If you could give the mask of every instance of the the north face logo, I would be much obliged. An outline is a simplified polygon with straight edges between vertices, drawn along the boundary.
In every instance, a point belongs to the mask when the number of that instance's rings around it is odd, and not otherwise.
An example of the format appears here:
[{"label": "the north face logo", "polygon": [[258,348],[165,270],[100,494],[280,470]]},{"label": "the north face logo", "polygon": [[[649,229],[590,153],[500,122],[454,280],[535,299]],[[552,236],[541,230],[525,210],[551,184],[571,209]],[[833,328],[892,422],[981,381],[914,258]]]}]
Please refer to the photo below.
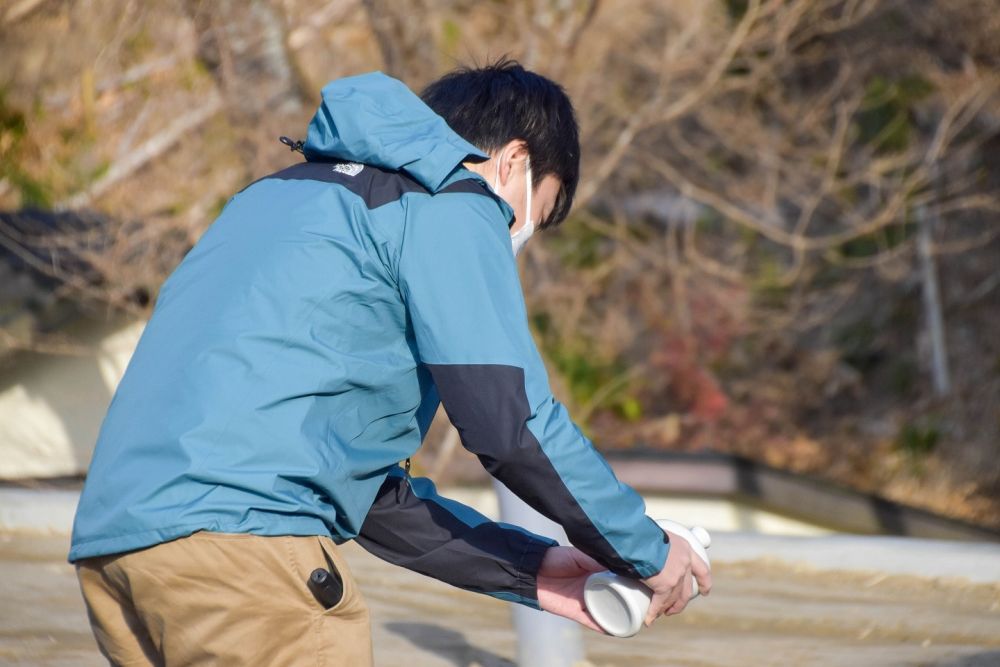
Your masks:
[{"label": "the north face logo", "polygon": [[337,163],[332,167],[333,171],[354,177],[363,170],[364,164],[349,162]]}]

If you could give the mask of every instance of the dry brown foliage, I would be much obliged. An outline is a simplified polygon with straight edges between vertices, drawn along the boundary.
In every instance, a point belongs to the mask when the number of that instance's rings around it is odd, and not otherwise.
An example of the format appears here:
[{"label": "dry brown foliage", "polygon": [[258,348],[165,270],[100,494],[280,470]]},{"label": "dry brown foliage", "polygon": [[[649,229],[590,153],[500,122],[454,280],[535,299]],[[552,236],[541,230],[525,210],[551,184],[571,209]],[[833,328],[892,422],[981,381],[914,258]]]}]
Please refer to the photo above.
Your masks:
[{"label": "dry brown foliage", "polygon": [[[69,296],[141,311],[170,269],[236,189],[293,159],[276,141],[278,134],[301,135],[321,86],[330,79],[379,67],[418,87],[449,68],[509,54],[563,83],[575,101],[583,134],[584,168],[574,217],[526,253],[523,279],[538,338],[552,367],[557,392],[602,443],[615,446],[711,447],[745,453],[784,467],[813,471],[952,513],[996,524],[1000,481],[1000,343],[993,334],[1000,325],[1000,103],[1000,15],[989,0],[619,0],[418,1],[350,0],[20,1],[0,11],[0,205],[11,209],[35,201],[67,211],[95,208],[110,214],[98,247],[72,231],[59,239],[86,257],[97,278],[83,281],[43,258],[38,269],[64,281]],[[13,234],[0,233],[8,252],[23,250]],[[920,488],[945,488],[926,497]]]}]

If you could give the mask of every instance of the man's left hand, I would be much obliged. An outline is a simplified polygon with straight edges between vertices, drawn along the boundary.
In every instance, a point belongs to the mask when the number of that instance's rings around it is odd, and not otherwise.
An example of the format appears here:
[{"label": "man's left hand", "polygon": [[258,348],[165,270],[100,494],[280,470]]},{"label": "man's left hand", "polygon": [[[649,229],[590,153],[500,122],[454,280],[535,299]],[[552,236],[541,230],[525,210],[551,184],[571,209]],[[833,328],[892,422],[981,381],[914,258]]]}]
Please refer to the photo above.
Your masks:
[{"label": "man's left hand", "polygon": [[543,558],[537,577],[537,594],[540,607],[546,611],[572,620],[603,634],[605,633],[596,623],[586,610],[584,602],[584,585],[589,575],[608,569],[574,547],[555,546],[548,549]]}]

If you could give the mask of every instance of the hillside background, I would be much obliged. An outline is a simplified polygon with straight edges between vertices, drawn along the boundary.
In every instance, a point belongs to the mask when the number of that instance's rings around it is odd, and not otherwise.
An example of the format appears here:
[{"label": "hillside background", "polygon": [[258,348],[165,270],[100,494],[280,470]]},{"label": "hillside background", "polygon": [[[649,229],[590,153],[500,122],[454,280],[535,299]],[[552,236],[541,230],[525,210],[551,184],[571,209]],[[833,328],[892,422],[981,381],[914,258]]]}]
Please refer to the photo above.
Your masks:
[{"label": "hillside background", "polygon": [[[302,137],[325,81],[380,68],[418,89],[455,66],[511,56],[564,84],[576,104],[582,131],[583,173],[574,214],[559,229],[534,239],[521,259],[522,279],[537,340],[550,367],[557,394],[600,447],[727,451],[1000,529],[1000,118],[1000,11],[995,0],[615,0],[331,0],[3,0],[0,14],[0,249],[52,280],[45,295],[19,296],[19,271],[0,269],[0,345],[7,360],[23,350],[70,356],[80,344],[63,326],[67,312],[91,319],[147,316],[161,283],[236,190],[297,159],[276,138]],[[25,309],[48,313],[58,304],[59,318],[21,317]]]}]

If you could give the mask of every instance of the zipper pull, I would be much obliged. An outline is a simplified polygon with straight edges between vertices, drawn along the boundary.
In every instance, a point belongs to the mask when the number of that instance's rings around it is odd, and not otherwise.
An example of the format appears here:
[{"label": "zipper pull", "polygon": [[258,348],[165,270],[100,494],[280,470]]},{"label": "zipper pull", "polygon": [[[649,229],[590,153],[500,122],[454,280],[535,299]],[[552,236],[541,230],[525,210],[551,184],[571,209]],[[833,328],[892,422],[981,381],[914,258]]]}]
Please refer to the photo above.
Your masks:
[{"label": "zipper pull", "polygon": [[279,141],[283,144],[289,147],[292,152],[297,152],[304,153],[303,149],[304,141],[300,140],[293,140],[286,136],[279,137]]}]

